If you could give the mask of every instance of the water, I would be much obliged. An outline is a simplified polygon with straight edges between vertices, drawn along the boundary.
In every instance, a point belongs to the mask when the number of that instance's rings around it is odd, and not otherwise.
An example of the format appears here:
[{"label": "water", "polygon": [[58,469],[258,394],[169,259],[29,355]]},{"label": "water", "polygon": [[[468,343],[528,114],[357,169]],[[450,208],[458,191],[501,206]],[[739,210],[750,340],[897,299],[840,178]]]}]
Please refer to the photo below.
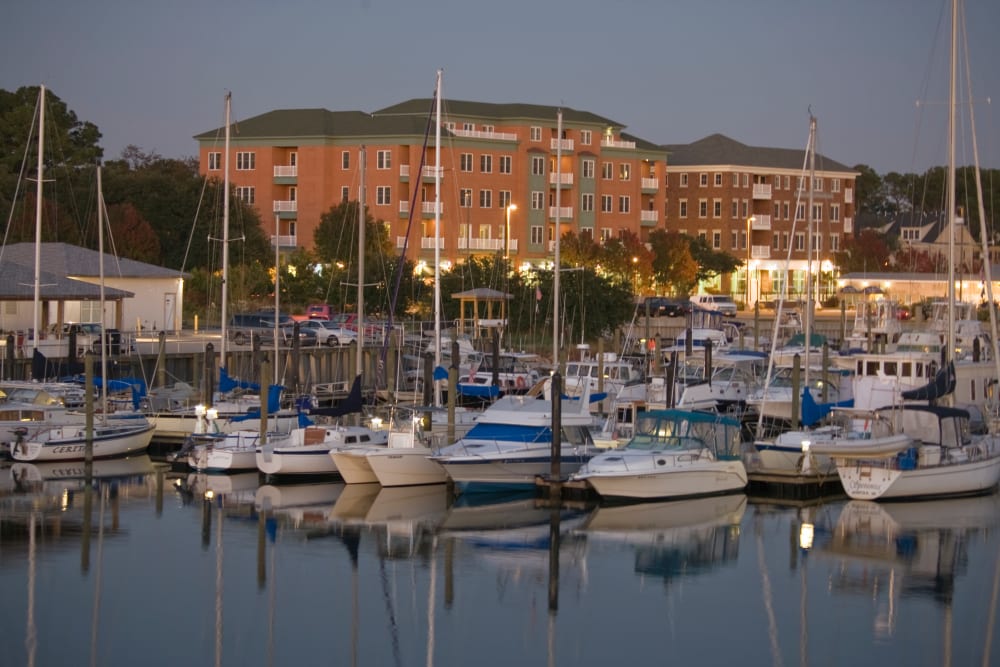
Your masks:
[{"label": "water", "polygon": [[92,525],[85,526],[86,493],[75,465],[0,469],[0,649],[4,665],[384,665],[393,666],[514,665],[999,665],[997,605],[1000,564],[1000,497],[885,505],[838,500],[798,507],[736,496],[667,503],[550,509],[523,495],[450,505],[443,487],[392,489],[334,483],[261,487],[255,474],[230,477],[156,473],[147,458],[134,463],[97,466],[97,475],[136,472],[130,477],[99,477],[91,488]]}]

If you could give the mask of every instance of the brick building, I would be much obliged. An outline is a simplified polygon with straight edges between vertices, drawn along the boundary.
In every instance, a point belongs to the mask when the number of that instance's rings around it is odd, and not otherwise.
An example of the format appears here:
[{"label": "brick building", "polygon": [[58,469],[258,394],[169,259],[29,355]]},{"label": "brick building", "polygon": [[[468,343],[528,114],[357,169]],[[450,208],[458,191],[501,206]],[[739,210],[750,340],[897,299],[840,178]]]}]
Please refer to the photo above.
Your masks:
[{"label": "brick building", "polygon": [[[667,228],[703,238],[716,250],[725,251],[746,262],[737,272],[703,288],[733,295],[735,301],[771,300],[780,294],[787,261],[790,296],[805,294],[809,225],[809,166],[805,150],[748,146],[716,133],[690,144],[662,146],[668,155],[665,221]],[[854,185],[856,171],[816,153],[812,199],[814,266],[821,265],[822,294],[830,294],[836,289],[832,257],[841,247],[845,234],[852,234],[855,214]]]},{"label": "brick building", "polygon": [[[344,200],[359,198],[361,153],[364,146],[366,204],[374,219],[384,221],[398,249],[408,237],[408,256],[432,264],[434,258],[436,182],[440,181],[441,260],[458,264],[471,254],[507,251],[519,265],[551,263],[557,220],[561,233],[572,231],[604,240],[629,229],[646,239],[650,230],[664,225],[666,152],[662,147],[625,134],[620,123],[586,112],[563,108],[560,137],[559,108],[549,106],[443,101],[439,180],[435,175],[434,102],[430,99],[414,99],[371,113],[317,109],[276,110],[235,123],[230,142],[230,180],[237,196],[256,206],[266,224],[276,216],[280,227],[271,240],[283,249],[311,248],[321,215]],[[223,129],[197,135],[201,173],[223,178]]]}]

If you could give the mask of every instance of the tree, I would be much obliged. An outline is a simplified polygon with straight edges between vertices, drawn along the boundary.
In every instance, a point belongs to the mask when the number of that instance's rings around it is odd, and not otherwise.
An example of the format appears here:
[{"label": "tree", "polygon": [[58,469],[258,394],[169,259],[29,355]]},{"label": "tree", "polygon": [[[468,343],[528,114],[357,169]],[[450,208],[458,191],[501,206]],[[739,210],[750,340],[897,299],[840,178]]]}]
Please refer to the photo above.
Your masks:
[{"label": "tree", "polygon": [[654,257],[652,265],[653,275],[657,283],[663,286],[666,294],[687,295],[696,288],[698,277],[698,265],[691,252],[690,238],[677,232],[658,229],[651,232],[649,239]]},{"label": "tree", "polygon": [[842,273],[884,271],[888,267],[892,250],[881,234],[871,229],[862,230],[855,238],[845,239],[843,249],[835,254],[835,261],[840,268]]},{"label": "tree", "polygon": [[706,239],[700,237],[690,237],[690,252],[698,267],[696,277],[698,282],[709,281],[722,274],[731,273],[744,264],[743,260],[735,258],[727,253],[714,250],[709,245]]},{"label": "tree", "polygon": [[110,229],[110,239],[105,242],[105,250],[113,252],[118,256],[148,263],[155,264],[160,260],[161,255],[159,239],[149,223],[141,216],[133,205],[129,203],[108,206],[108,225]]}]

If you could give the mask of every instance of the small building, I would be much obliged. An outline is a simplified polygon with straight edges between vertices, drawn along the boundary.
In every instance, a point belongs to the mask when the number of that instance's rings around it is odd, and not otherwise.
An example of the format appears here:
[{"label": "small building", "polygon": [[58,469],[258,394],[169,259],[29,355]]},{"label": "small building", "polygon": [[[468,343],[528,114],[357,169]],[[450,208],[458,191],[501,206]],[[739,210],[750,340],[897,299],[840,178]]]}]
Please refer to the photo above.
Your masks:
[{"label": "small building", "polygon": [[[38,288],[41,327],[43,331],[66,322],[101,322],[105,327],[128,331],[147,329],[177,332],[182,325],[184,273],[133,260],[103,255],[105,311],[101,313],[101,255],[96,251],[64,243],[42,243],[39,247],[40,254]],[[35,296],[35,243],[19,243],[3,247],[0,260],[0,327],[4,332],[27,331],[34,328]]]}]

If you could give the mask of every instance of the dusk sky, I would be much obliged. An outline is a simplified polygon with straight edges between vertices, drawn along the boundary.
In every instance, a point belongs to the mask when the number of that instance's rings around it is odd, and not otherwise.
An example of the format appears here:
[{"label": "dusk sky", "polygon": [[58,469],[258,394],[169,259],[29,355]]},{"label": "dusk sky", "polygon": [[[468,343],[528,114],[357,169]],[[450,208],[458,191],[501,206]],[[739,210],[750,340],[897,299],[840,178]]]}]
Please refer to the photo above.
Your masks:
[{"label": "dusk sky", "polygon": [[[285,107],[370,111],[415,97],[432,97],[436,69],[443,69],[443,99],[560,105],[597,114],[624,124],[628,133],[658,144],[687,143],[717,132],[749,145],[794,148],[807,146],[809,107],[818,120],[818,151],[845,165],[868,164],[879,172],[919,172],[946,161],[948,0],[619,0],[615,2],[522,0],[484,3],[473,0],[287,0],[280,2],[257,0],[95,0],[83,4],[66,0],[34,0],[5,6],[0,27],[0,89],[44,83],[83,119],[99,126],[106,159],[114,159],[129,143],[174,159],[197,154],[193,135],[222,126],[224,92],[232,91],[234,121]],[[982,166],[1000,167],[1000,117],[989,99],[1000,96],[1000,1],[968,0],[966,10],[976,125]],[[959,139],[958,164],[972,163],[971,144]]]}]

